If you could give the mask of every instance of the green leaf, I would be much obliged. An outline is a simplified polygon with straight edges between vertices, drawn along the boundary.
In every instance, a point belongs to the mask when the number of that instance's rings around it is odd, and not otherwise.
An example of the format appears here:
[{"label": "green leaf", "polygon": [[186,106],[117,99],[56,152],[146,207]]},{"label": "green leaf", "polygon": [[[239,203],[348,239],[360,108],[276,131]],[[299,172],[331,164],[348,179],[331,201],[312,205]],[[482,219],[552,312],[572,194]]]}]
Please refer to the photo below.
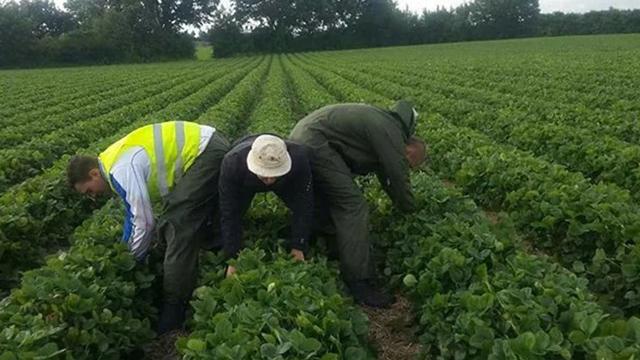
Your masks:
[{"label": "green leaf", "polygon": [[366,360],[367,358],[367,354],[363,349],[354,347],[349,347],[345,352],[344,358],[346,359],[353,360]]},{"label": "green leaf", "polygon": [[536,342],[536,336],[531,332],[525,332],[520,335],[514,340],[514,344],[513,349],[515,353],[521,356],[526,357],[532,353]]},{"label": "green leaf", "polygon": [[300,350],[304,352],[317,352],[322,346],[322,344],[317,340],[313,338],[306,338],[301,344]]},{"label": "green leaf", "polygon": [[286,343],[282,343],[279,347],[278,345],[278,354],[283,355],[281,354],[285,354],[292,346],[292,343],[290,342],[284,342]]},{"label": "green leaf", "polygon": [[262,344],[260,348],[260,352],[262,356],[269,359],[274,358],[279,355],[278,349],[275,345],[268,343],[264,343],[266,344]]},{"label": "green leaf", "polygon": [[574,272],[578,273],[582,273],[585,271],[585,267],[583,263],[580,261],[575,261],[572,266]]},{"label": "green leaf", "polygon": [[564,341],[564,337],[562,332],[558,327],[554,327],[549,331],[550,343],[552,344],[559,345]]},{"label": "green leaf", "polygon": [[612,336],[609,336],[605,338],[605,343],[612,351],[617,353],[621,352],[624,348],[625,346],[624,342],[621,338]]},{"label": "green leaf", "polygon": [[324,355],[319,359],[321,360],[338,360],[339,358],[337,354],[332,353],[328,353]]},{"label": "green leaf", "polygon": [[51,342],[46,344],[39,349],[38,350],[37,354],[38,354],[36,358],[39,359],[43,359],[41,360],[53,358],[60,354],[65,352],[65,349],[59,349],[56,343]]},{"label": "green leaf", "polygon": [[412,274],[407,274],[403,279],[403,281],[404,285],[410,288],[416,285],[418,281],[417,281],[416,277]]},{"label": "green leaf", "polygon": [[18,360],[14,353],[10,352],[5,352],[0,355],[0,360]]},{"label": "green leaf", "polygon": [[579,325],[580,329],[585,333],[587,337],[594,333],[598,325],[599,321],[595,316],[586,316],[581,319],[580,318]]},{"label": "green leaf", "polygon": [[490,348],[493,342],[494,338],[494,334],[492,329],[488,327],[477,327],[473,336],[469,340],[470,345],[474,347],[479,349]]},{"label": "green leaf", "polygon": [[630,327],[635,335],[636,338],[635,341],[640,342],[640,318],[639,318],[635,316],[631,316],[633,317],[629,318],[628,323]]},{"label": "green leaf", "polygon": [[551,342],[550,337],[546,332],[542,331],[537,331],[535,335],[535,352],[539,355],[541,355],[545,353]]},{"label": "green leaf", "polygon": [[202,340],[198,339],[189,339],[187,343],[187,348],[194,351],[199,352],[203,352],[206,348],[206,342]]},{"label": "green leaf", "polygon": [[583,332],[578,330],[575,330],[569,333],[569,340],[575,344],[577,345],[581,345],[586,341],[587,337]]}]

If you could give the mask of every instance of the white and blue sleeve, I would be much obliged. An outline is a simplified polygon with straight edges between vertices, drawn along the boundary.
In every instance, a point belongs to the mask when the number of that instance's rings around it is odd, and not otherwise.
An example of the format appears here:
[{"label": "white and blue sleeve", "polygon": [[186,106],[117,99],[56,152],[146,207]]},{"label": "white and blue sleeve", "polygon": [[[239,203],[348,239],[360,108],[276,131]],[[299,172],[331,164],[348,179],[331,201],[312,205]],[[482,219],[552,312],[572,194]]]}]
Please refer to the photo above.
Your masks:
[{"label": "white and blue sleeve", "polygon": [[124,154],[113,167],[109,176],[116,192],[123,200],[125,208],[125,216],[123,232],[123,240],[128,246],[133,255],[139,260],[144,259],[151,244],[155,225],[152,207],[147,186],[147,179],[149,171],[149,160],[145,151],[140,149]]}]

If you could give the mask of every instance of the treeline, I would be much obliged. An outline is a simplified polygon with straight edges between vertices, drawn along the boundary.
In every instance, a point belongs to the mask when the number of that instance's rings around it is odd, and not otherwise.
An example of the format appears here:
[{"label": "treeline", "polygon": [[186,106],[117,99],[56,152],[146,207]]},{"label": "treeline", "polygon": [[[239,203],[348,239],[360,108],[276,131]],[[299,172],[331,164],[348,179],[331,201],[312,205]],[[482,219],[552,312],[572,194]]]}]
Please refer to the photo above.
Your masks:
[{"label": "treeline", "polygon": [[393,0],[232,0],[232,10],[222,10],[217,13],[214,26],[203,36],[214,45],[216,57],[229,56],[240,53],[285,52],[340,49],[400,45],[540,36],[640,32],[640,10],[620,10],[594,11],[583,14],[565,13],[540,14],[538,0],[474,0],[452,9],[444,9],[416,14],[399,9]]},{"label": "treeline", "polygon": [[51,0],[23,0],[18,3],[13,1],[0,6],[0,66],[32,66],[68,63],[107,63],[149,61],[193,57],[195,51],[192,37],[179,31],[183,25],[198,26],[209,20],[210,15],[216,8],[218,0],[164,0],[160,2],[153,0],[68,0],[65,4],[67,11],[59,10]]},{"label": "treeline", "polygon": [[0,66],[32,66],[67,63],[106,63],[152,61],[167,59],[190,58],[194,56],[194,39],[180,30],[187,26],[198,27],[211,22],[213,27],[200,37],[212,43],[217,57],[247,53],[291,52],[478,40],[541,36],[640,32],[640,10],[619,10],[595,11],[583,14],[540,13],[538,0],[473,0],[458,7],[417,14],[401,10],[393,0],[232,0],[232,10],[218,8],[219,0],[70,0],[65,3],[66,11],[60,10],[49,0],[20,0],[0,5]]}]

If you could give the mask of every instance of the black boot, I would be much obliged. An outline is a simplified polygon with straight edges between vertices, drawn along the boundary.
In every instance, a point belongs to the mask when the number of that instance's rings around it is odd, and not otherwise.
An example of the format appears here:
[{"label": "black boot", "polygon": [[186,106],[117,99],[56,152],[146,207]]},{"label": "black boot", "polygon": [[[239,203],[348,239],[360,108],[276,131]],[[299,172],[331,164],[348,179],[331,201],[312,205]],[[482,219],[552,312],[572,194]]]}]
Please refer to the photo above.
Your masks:
[{"label": "black boot", "polygon": [[351,282],[347,284],[352,295],[357,303],[378,308],[387,308],[396,301],[393,295],[376,286],[370,280],[362,280]]},{"label": "black boot", "polygon": [[183,329],[185,320],[186,306],[187,305],[183,303],[177,304],[164,303],[163,307],[158,324],[158,328],[157,331],[158,335],[162,335],[166,333],[174,330]]}]

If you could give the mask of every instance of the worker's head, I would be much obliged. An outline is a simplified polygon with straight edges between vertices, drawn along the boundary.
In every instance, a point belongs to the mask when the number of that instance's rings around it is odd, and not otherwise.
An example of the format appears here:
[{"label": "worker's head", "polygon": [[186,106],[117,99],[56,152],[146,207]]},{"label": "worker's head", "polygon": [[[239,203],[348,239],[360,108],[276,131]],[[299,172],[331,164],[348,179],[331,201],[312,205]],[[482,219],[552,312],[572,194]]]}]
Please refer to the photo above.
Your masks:
[{"label": "worker's head", "polygon": [[413,169],[417,168],[426,160],[427,156],[427,146],[425,142],[421,139],[412,135],[407,141],[405,147],[405,155],[408,161],[411,168]]},{"label": "worker's head", "polygon": [[247,163],[248,169],[260,179],[265,185],[269,186],[276,182],[278,178],[287,174],[291,168],[291,158],[287,150],[286,143],[280,138],[276,136],[268,134],[264,134],[259,136],[255,139],[247,156]]},{"label": "worker's head", "polygon": [[85,194],[93,198],[109,192],[110,190],[108,183],[103,177],[99,168],[98,158],[92,156],[76,155],[71,158],[67,168],[67,178],[69,186],[79,193]]}]

